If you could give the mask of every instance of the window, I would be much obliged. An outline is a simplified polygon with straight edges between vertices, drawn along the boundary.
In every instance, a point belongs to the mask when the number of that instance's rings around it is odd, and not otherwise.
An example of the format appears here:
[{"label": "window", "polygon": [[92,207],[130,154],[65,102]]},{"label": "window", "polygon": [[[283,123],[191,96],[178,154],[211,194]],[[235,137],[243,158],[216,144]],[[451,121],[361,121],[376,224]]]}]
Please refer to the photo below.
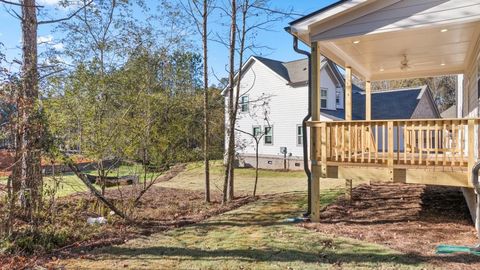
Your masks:
[{"label": "window", "polygon": [[249,97],[247,96],[242,96],[240,102],[241,112],[248,112],[249,110]]},{"label": "window", "polygon": [[270,145],[274,144],[273,143],[273,127],[265,127],[264,130],[265,134],[264,139],[265,144]]},{"label": "window", "polygon": [[254,137],[258,138],[260,136],[261,132],[261,127],[259,126],[253,126],[252,131],[252,135],[253,133]]},{"label": "window", "polygon": [[340,90],[337,89],[336,92],[336,105],[337,107],[341,107],[341,94]]},{"label": "window", "polygon": [[326,88],[321,88],[321,108],[327,108],[327,103],[328,89]]},{"label": "window", "polygon": [[302,125],[297,125],[296,135],[297,145],[303,145],[303,132]]}]

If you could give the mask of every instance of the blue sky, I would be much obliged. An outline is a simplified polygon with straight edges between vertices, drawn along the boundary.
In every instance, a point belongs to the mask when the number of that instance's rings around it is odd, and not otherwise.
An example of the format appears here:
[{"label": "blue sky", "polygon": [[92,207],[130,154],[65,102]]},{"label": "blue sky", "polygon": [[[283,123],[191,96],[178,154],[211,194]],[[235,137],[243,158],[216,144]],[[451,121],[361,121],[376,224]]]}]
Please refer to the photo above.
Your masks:
[{"label": "blue sky", "polygon": [[[284,31],[284,27],[286,27],[291,19],[284,19],[286,20],[275,22],[272,26],[270,31],[264,31],[260,33],[257,39],[257,44],[271,48],[258,50],[254,53],[271,58],[286,61],[298,59],[302,57],[294,52],[292,48],[292,37]],[[3,5],[0,5],[0,42],[4,44],[8,59],[20,58],[20,52],[19,48],[21,37],[21,28],[18,20],[7,13]],[[284,9],[294,8],[295,13],[303,14],[307,14],[319,9],[336,1],[332,0],[272,0],[272,6]],[[222,77],[226,76],[225,68],[228,61],[228,52],[224,46],[214,42],[210,42],[210,51],[209,55],[211,68],[217,77]],[[53,46],[61,47],[62,44],[57,43],[58,35],[52,32],[54,26],[50,25],[44,25],[39,27],[39,41],[46,42]],[[37,0],[38,4],[44,5],[49,7],[55,7],[59,0]],[[56,11],[52,8],[49,11],[51,17],[61,17],[69,11]],[[212,23],[211,27],[213,31],[224,31],[220,25]],[[146,0],[148,4],[155,8],[157,0]],[[212,82],[216,81],[212,74]],[[39,49],[46,45],[39,45]],[[252,53],[248,52],[247,57]]]}]

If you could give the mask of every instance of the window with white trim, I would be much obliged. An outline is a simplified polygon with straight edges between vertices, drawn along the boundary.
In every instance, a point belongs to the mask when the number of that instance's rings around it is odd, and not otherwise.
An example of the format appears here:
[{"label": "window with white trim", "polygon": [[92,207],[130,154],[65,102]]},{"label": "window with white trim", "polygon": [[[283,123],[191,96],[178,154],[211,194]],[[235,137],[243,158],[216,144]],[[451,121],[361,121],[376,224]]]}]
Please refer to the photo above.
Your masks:
[{"label": "window with white trim", "polygon": [[337,89],[336,92],[336,105],[339,109],[341,106],[341,93],[339,89]]},{"label": "window with white trim", "polygon": [[320,100],[321,102],[321,108],[327,108],[328,89],[326,88],[321,88],[321,98],[320,96],[321,100]]},{"label": "window with white trim", "polygon": [[297,125],[296,130],[296,144],[299,146],[303,145],[303,132],[302,125]]},{"label": "window with white trim", "polygon": [[248,112],[249,110],[249,96],[242,96],[240,99],[240,108],[241,112]]},{"label": "window with white trim", "polygon": [[254,137],[258,138],[260,136],[261,132],[261,127],[259,126],[253,126],[252,129],[252,133]]},{"label": "window with white trim", "polygon": [[273,145],[273,127],[271,126],[264,128],[264,143],[267,145]]}]

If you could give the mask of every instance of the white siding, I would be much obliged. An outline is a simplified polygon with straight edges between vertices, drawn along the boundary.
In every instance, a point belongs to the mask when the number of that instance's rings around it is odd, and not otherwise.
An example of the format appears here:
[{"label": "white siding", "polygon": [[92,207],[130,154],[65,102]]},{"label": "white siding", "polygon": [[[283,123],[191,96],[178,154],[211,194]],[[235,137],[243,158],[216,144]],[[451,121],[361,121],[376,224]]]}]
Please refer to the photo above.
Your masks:
[{"label": "white siding", "polygon": [[[248,113],[243,113],[239,112],[237,123],[237,129],[252,133],[253,126],[261,126],[263,128],[269,124],[273,127],[273,145],[266,145],[263,137],[259,147],[259,154],[273,156],[280,155],[280,147],[287,147],[288,151],[293,156],[301,157],[303,154],[302,145],[297,145],[297,126],[300,125],[307,112],[308,104],[308,86],[304,86],[294,88],[288,85],[286,81],[260,62],[255,61],[245,72],[242,80],[241,91],[241,95],[248,95],[251,102]],[[321,87],[328,88],[328,109],[334,110],[336,106],[335,101],[336,86],[329,75],[324,68],[321,73]],[[241,154],[255,154],[255,145],[254,141],[250,136],[237,132],[236,139],[237,151]],[[322,117],[321,120],[326,121],[331,120]],[[268,121],[265,121],[265,110]]]},{"label": "white siding", "polygon": [[313,36],[313,40],[324,40],[364,34],[372,34],[387,31],[391,31],[428,26],[471,21],[480,18],[480,0],[403,0],[392,5],[356,19],[338,27]]}]

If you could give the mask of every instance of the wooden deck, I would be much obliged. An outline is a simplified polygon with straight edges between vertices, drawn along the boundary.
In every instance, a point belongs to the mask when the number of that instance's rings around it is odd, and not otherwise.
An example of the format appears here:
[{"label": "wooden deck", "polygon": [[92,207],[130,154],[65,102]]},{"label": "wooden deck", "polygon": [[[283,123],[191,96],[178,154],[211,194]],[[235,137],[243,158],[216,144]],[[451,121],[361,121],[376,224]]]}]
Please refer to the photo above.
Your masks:
[{"label": "wooden deck", "polygon": [[312,155],[323,177],[343,178],[348,179],[388,181],[406,183],[412,183],[466,187],[471,187],[470,179],[470,171],[477,159],[478,153],[477,144],[480,119],[423,119],[421,120],[349,121],[333,122],[310,122],[312,137]]}]

